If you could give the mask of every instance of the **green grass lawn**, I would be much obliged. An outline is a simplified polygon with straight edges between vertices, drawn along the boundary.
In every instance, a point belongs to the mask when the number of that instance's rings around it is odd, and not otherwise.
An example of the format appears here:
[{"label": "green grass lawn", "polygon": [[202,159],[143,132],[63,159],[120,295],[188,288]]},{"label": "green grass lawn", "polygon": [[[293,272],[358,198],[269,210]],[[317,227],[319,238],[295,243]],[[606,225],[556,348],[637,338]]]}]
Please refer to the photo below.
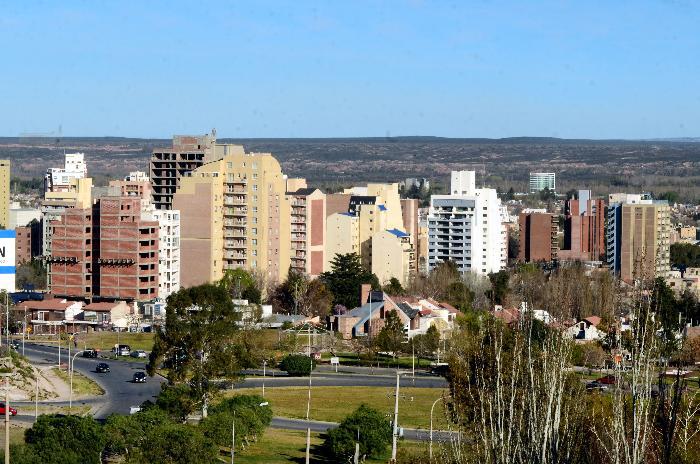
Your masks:
[{"label": "green grass lawn", "polygon": [[[310,416],[312,420],[339,422],[364,403],[385,414],[393,416],[394,406],[394,387],[312,387]],[[399,410],[399,424],[403,427],[428,429],[430,424],[430,409],[434,401],[443,396],[443,389],[435,388],[420,388],[402,387],[400,391]],[[266,384],[265,398],[269,401],[275,416],[295,418],[305,418],[307,401],[307,387],[275,387]],[[439,401],[433,412],[434,428],[438,429],[446,426],[446,420]],[[249,394],[251,389],[247,389],[236,394]],[[261,394],[260,389],[255,389],[255,394]]]},{"label": "green grass lawn", "polygon": [[[78,372],[74,370],[73,375],[73,395],[78,396],[82,395],[89,396],[104,395],[104,390],[96,383]],[[70,384],[70,378],[67,372],[56,368],[52,369],[52,371],[67,384]]]},{"label": "green grass lawn", "polygon": [[[154,333],[130,333],[124,332],[118,333],[109,331],[80,334],[77,337],[77,349],[92,348],[102,351],[110,351],[116,343],[129,345],[132,350],[144,350],[149,351],[153,348]],[[44,343],[57,344],[57,336],[32,336],[29,340]],[[62,346],[67,348],[68,340],[62,340]],[[74,345],[70,349],[76,349]]]},{"label": "green grass lawn", "polygon": [[[236,462],[246,464],[275,464],[304,462],[306,437],[306,432],[282,430],[269,428],[258,442],[244,450],[236,451]],[[320,434],[311,433],[311,462],[318,464],[328,462],[324,457],[319,454],[319,447],[322,442]],[[398,448],[400,452],[412,452],[417,453],[423,451],[426,446],[422,443],[401,440]],[[388,462],[390,455],[390,447],[384,459],[371,459],[364,462],[375,464]],[[229,462],[229,458],[222,457],[222,462]]]}]

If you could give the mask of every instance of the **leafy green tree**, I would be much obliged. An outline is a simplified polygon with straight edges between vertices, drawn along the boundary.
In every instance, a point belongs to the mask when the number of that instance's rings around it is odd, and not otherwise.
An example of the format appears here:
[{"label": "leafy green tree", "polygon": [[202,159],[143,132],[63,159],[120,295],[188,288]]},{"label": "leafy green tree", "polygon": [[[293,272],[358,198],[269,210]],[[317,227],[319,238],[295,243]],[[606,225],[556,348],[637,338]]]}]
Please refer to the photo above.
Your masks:
[{"label": "leafy green tree", "polygon": [[172,422],[167,412],[157,407],[150,406],[135,414],[128,416],[114,414],[108,417],[103,427],[106,439],[105,451],[108,456],[123,456],[127,461],[132,460],[138,460],[146,435],[150,429]]},{"label": "leafy green tree", "polygon": [[27,287],[32,287],[35,289],[45,289],[47,285],[47,270],[40,259],[33,259],[30,261],[18,264],[16,272],[16,287],[20,289]]},{"label": "leafy green tree", "polygon": [[273,413],[269,405],[260,406],[266,402],[263,397],[256,395],[238,395],[223,401],[213,408],[208,418],[201,423],[204,435],[218,445],[224,447],[230,447],[232,435],[232,424],[235,420],[236,434],[236,443],[239,447],[243,442],[255,441],[271,423]]},{"label": "leafy green tree", "polygon": [[393,296],[394,295],[405,295],[405,290],[398,279],[393,276],[385,286],[384,285],[383,291],[388,294]]},{"label": "leafy green tree", "polygon": [[25,431],[25,441],[42,463],[51,464],[84,464],[99,464],[101,460],[101,454],[105,445],[105,436],[101,426],[91,417],[55,415],[41,415],[30,429]]},{"label": "leafy green tree", "polygon": [[380,349],[393,353],[394,357],[401,351],[405,340],[404,325],[396,311],[388,311],[385,316],[384,325],[379,333],[377,337],[377,344]]},{"label": "leafy green tree", "polygon": [[492,287],[488,294],[493,304],[504,305],[509,289],[509,272],[502,270],[498,272],[489,274],[489,277]]},{"label": "leafy green tree", "polygon": [[684,268],[689,267],[700,267],[700,246],[689,243],[675,243],[670,246],[670,260],[672,265]]},{"label": "leafy green tree", "polygon": [[169,361],[168,379],[171,384],[188,380],[194,398],[201,408],[203,417],[206,417],[208,405],[217,388],[209,379],[236,379],[239,375],[239,365],[233,340],[237,331],[236,323],[240,316],[235,312],[230,296],[224,287],[207,284],[200,286],[185,288],[169,296],[167,301],[168,309],[166,316],[165,327],[157,331],[147,367],[148,375],[153,375],[164,359]]},{"label": "leafy green tree", "polygon": [[392,430],[389,422],[381,412],[362,404],[359,408],[343,420],[337,428],[328,431],[322,446],[324,454],[334,462],[348,462],[355,452],[355,442],[359,443],[360,455],[366,457],[380,457],[387,449],[392,439]]},{"label": "leafy green tree", "polygon": [[455,281],[449,285],[447,289],[446,301],[451,305],[464,312],[472,310],[472,307],[475,295],[463,281]]},{"label": "leafy green tree", "polygon": [[668,348],[673,349],[675,345],[675,334],[680,329],[679,322],[679,310],[673,290],[667,284],[664,278],[659,277],[655,279],[651,299],[651,309],[659,315],[662,328],[664,332],[664,338],[666,342],[674,346],[668,346]]},{"label": "leafy green tree", "polygon": [[225,271],[224,275],[217,285],[223,288],[232,297],[238,299],[246,299],[253,304],[261,304],[261,291],[257,287],[256,283],[252,275],[243,269],[230,269]]},{"label": "leafy green tree", "polygon": [[280,362],[280,369],[287,372],[291,376],[309,376],[315,365],[313,359],[305,355],[289,354]]},{"label": "leafy green tree", "polygon": [[161,390],[156,400],[155,406],[166,414],[175,421],[184,421],[186,417],[195,411],[196,407],[195,399],[191,387],[187,383],[173,384],[162,383]]},{"label": "leafy green tree", "polygon": [[147,431],[140,451],[142,458],[141,462],[179,464],[209,464],[216,461],[217,449],[211,440],[207,439],[199,428],[194,426],[183,424],[164,423]]},{"label": "leafy green tree", "polygon": [[273,293],[272,300],[275,305],[290,313],[324,317],[329,314],[332,306],[333,296],[324,283],[317,279],[310,280],[306,275],[296,272],[290,267],[287,277],[284,282],[277,287]]},{"label": "leafy green tree", "polygon": [[377,277],[368,270],[362,265],[360,257],[356,253],[336,254],[331,263],[331,270],[321,274],[320,279],[334,296],[333,305],[340,304],[348,308],[354,308],[360,306],[360,289],[362,284],[372,284],[372,288],[376,289],[380,288]]}]

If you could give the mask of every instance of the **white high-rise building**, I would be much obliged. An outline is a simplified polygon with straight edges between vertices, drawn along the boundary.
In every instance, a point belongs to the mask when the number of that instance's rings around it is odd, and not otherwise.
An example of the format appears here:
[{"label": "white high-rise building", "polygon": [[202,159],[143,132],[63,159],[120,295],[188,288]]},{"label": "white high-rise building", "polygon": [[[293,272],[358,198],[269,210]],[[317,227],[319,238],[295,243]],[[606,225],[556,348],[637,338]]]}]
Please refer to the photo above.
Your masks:
[{"label": "white high-rise building", "polygon": [[165,299],[171,294],[180,290],[180,212],[177,210],[157,210],[153,209],[151,212],[152,217],[159,222],[159,287],[158,298]]},{"label": "white high-rise building", "polygon": [[529,187],[530,193],[536,193],[541,191],[547,189],[552,192],[556,191],[556,174],[551,172],[530,172],[529,177]]},{"label": "white high-rise building", "polygon": [[433,269],[439,262],[451,260],[456,264],[461,273],[472,272],[485,275],[503,269],[503,253],[504,249],[500,202],[496,190],[487,188],[479,189],[475,188],[475,171],[452,171],[450,195],[431,195],[431,204],[428,217],[428,270]]},{"label": "white high-rise building", "polygon": [[70,190],[71,180],[78,179],[82,179],[87,177],[87,166],[84,159],[84,153],[69,153],[65,155],[64,168],[49,168],[45,176],[44,189],[45,192],[56,192],[65,191]]}]

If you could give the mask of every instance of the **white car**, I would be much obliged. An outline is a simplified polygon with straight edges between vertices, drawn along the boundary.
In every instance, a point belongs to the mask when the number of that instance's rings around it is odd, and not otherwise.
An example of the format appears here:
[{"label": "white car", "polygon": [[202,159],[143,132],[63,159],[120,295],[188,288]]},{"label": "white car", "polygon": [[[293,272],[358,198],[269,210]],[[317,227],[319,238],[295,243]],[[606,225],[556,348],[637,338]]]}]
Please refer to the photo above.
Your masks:
[{"label": "white car", "polygon": [[131,351],[130,356],[136,358],[146,358],[149,356],[148,355],[145,351],[141,350],[134,350],[136,351]]}]

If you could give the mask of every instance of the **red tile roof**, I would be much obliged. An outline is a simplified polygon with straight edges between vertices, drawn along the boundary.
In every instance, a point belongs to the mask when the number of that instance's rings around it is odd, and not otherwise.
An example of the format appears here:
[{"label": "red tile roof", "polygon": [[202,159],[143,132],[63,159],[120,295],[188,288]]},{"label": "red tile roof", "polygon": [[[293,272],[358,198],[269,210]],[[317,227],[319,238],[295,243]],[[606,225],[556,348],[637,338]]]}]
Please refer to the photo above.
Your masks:
[{"label": "red tile roof", "polygon": [[84,310],[93,311],[110,311],[121,304],[121,302],[94,302],[85,306]]},{"label": "red tile roof", "polygon": [[59,299],[45,299],[47,300],[35,301],[26,301],[19,304],[16,306],[20,309],[37,310],[57,310],[64,311],[70,306],[76,303],[75,301],[70,301]]},{"label": "red tile roof", "polygon": [[590,316],[583,319],[587,321],[591,324],[591,325],[596,326],[600,325],[601,321],[601,318],[597,316]]}]

